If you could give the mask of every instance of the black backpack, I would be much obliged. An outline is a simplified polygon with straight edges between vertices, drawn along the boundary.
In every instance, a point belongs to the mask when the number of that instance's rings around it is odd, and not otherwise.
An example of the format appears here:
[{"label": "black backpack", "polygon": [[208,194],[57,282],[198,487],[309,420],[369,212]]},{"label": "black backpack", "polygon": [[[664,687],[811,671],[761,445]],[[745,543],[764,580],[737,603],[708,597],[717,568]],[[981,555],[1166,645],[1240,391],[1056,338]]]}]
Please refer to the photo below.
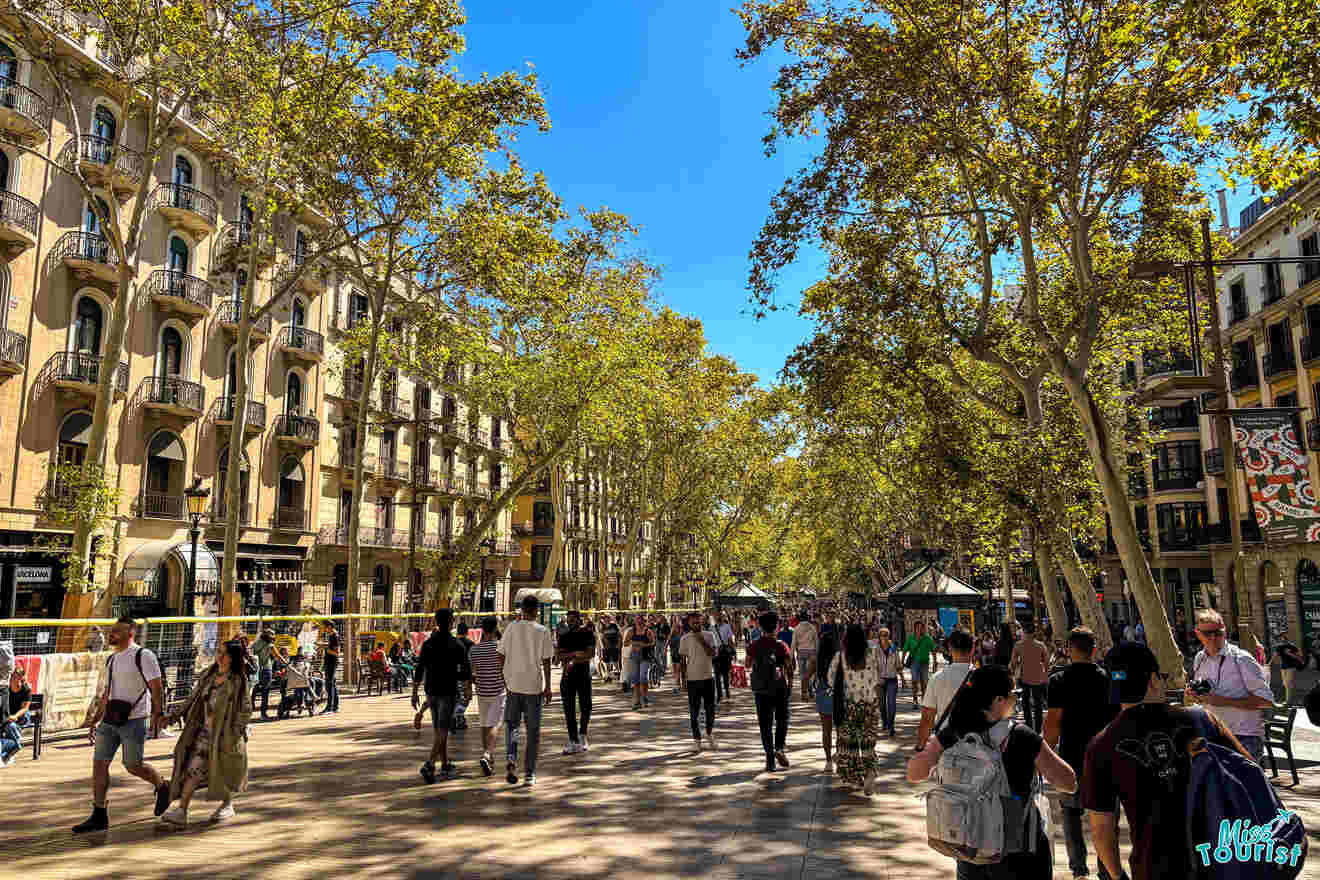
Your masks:
[{"label": "black backpack", "polygon": [[785,683],[777,647],[773,645],[769,649],[757,651],[754,663],[749,675],[749,682],[750,688],[754,694],[774,695],[779,693]]},{"label": "black backpack", "polygon": [[1308,694],[1304,699],[1304,705],[1306,713],[1311,724],[1316,725],[1320,725],[1320,684],[1317,684]]}]

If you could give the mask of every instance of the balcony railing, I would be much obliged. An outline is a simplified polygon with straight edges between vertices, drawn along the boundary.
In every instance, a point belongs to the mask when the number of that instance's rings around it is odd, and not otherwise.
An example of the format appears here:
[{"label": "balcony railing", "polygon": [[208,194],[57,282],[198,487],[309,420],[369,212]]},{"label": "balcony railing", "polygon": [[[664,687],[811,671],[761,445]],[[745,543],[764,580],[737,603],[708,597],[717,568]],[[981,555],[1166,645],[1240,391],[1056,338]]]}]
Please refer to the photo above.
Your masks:
[{"label": "balcony railing", "polygon": [[275,430],[276,438],[289,438],[305,442],[311,445],[315,444],[319,435],[319,422],[313,417],[290,414],[282,414],[276,419]]},{"label": "balcony railing", "polygon": [[1262,359],[1262,366],[1265,377],[1269,378],[1286,373],[1294,372],[1296,368],[1296,363],[1294,354],[1290,348],[1267,352]]},{"label": "balcony railing", "polygon": [[[246,414],[245,425],[257,429],[264,429],[266,425],[267,414],[266,405],[261,402],[249,399],[246,405]],[[216,414],[216,420],[222,422],[234,422],[236,414],[237,395],[228,395],[219,399]]]},{"label": "balcony railing", "polygon": [[411,402],[394,393],[387,392],[382,395],[380,408],[385,413],[397,419],[412,419],[412,413]]},{"label": "balcony railing", "polygon": [[1176,409],[1159,407],[1151,410],[1148,419],[1150,427],[1154,430],[1174,430],[1197,429],[1199,425],[1198,413],[1194,403],[1189,407],[1180,407]]},{"label": "balcony railing", "polygon": [[1204,451],[1204,470],[1206,474],[1215,475],[1222,475],[1225,470],[1225,462],[1224,451],[1221,449],[1209,449]]},{"label": "balcony railing", "polygon": [[[43,368],[43,372],[50,381],[74,382],[96,386],[99,382],[102,360],[100,356],[92,355],[79,352],[60,352],[51,356]],[[128,384],[128,363],[121,363],[116,372],[113,385],[116,392],[126,393]]]},{"label": "balcony railing", "polygon": [[[218,312],[218,319],[221,324],[238,325],[240,321],[241,313],[240,309],[241,303],[231,299],[221,303]],[[254,331],[269,335],[272,328],[272,317],[269,312],[252,322]]]},{"label": "balcony railing", "polygon": [[32,236],[36,236],[40,212],[36,204],[12,192],[5,190],[0,190],[0,223],[22,229]]},{"label": "balcony railing", "polygon": [[434,490],[440,487],[442,477],[437,470],[429,468],[424,464],[418,462],[413,465],[412,482],[420,489]]},{"label": "balcony railing", "polygon": [[284,348],[305,352],[311,355],[322,355],[324,350],[324,341],[322,335],[305,327],[287,326],[282,329],[279,338],[279,345]]},{"label": "balcony railing", "polygon": [[213,197],[199,189],[190,185],[178,183],[166,183],[158,186],[153,193],[153,204],[158,208],[171,208],[190,212],[199,216],[209,226],[214,227],[218,220],[218,205]]},{"label": "balcony railing", "polygon": [[1249,388],[1254,389],[1259,383],[1259,377],[1254,364],[1245,366],[1235,366],[1230,372],[1230,385],[1233,392]]},{"label": "balcony railing", "polygon": [[435,432],[439,434],[443,440],[457,443],[461,438],[459,429],[456,423],[452,421],[443,421],[438,423],[432,422]]},{"label": "balcony railing", "polygon": [[[1207,525],[1205,532],[1205,543],[1226,544],[1231,543],[1231,534],[1229,525],[1226,521]],[[1259,526],[1255,517],[1241,520],[1242,539],[1246,542],[1259,543],[1263,541]]]},{"label": "balcony railing", "polygon": [[491,489],[488,483],[483,482],[469,478],[467,482],[466,494],[470,497],[485,499],[491,499]]},{"label": "balcony railing", "polygon": [[518,557],[522,555],[522,549],[519,542],[505,539],[495,540],[493,553],[490,555],[505,557]]},{"label": "balcony railing", "polygon": [[1170,468],[1166,470],[1156,470],[1153,475],[1155,492],[1188,489],[1194,489],[1203,477],[1200,467],[1185,467],[1183,468]]},{"label": "balcony railing", "polygon": [[0,106],[24,118],[35,128],[44,131],[49,131],[52,115],[52,106],[34,90],[8,77],[0,77]]},{"label": "balcony railing", "polygon": [[194,411],[198,413],[202,412],[204,401],[204,387],[199,383],[193,382],[174,376],[151,376],[143,379],[139,392],[140,402],[144,404],[153,404],[177,407]]},{"label": "balcony railing", "polygon": [[166,269],[152,271],[145,286],[147,295],[153,297],[167,297],[182,300],[197,307],[202,310],[209,311],[212,305],[214,289],[209,281],[184,272]]},{"label": "balcony railing", "polygon": [[155,518],[181,520],[185,518],[184,512],[186,508],[184,497],[180,494],[149,492],[144,492],[141,497],[140,510],[140,516],[144,518]]},{"label": "balcony railing", "polygon": [[117,154],[112,140],[96,135],[84,134],[76,140],[70,140],[62,150],[57,158],[57,164],[71,170],[75,162],[109,167],[113,163],[114,172],[127,178],[140,178],[145,170],[145,160],[142,153],[120,145]]},{"label": "balcony railing", "polygon": [[298,506],[278,506],[273,520],[275,525],[279,529],[302,530],[306,522],[306,513],[305,508]]},{"label": "balcony railing", "polygon": [[377,473],[382,479],[400,482],[406,482],[409,478],[409,464],[394,457],[382,457],[379,461]]},{"label": "balcony railing", "polygon": [[118,257],[107,238],[98,233],[79,231],[70,231],[63,234],[54,244],[50,256],[46,259],[61,260],[74,260],[104,264],[108,266],[119,266]]},{"label": "balcony railing", "polygon": [[[222,496],[213,499],[210,514],[210,518],[213,524],[220,524],[225,522],[227,518],[227,507]],[[242,525],[251,525],[251,507],[248,501],[243,501],[238,505],[239,511],[238,522]]]},{"label": "balcony railing", "polygon": [[426,533],[419,538],[418,546],[428,550],[446,550],[450,548],[452,539],[447,535],[436,533]]},{"label": "balcony railing", "polygon": [[407,530],[403,530],[386,527],[362,527],[360,531],[361,537],[360,543],[373,546],[404,548],[408,547],[409,539]]},{"label": "balcony railing", "polygon": [[27,354],[27,341],[24,335],[8,329],[1,329],[0,334],[0,363],[14,364],[21,366],[26,362]]},{"label": "balcony railing", "polygon": [[1195,550],[1206,544],[1206,529],[1194,526],[1161,530],[1159,534],[1161,551]]}]

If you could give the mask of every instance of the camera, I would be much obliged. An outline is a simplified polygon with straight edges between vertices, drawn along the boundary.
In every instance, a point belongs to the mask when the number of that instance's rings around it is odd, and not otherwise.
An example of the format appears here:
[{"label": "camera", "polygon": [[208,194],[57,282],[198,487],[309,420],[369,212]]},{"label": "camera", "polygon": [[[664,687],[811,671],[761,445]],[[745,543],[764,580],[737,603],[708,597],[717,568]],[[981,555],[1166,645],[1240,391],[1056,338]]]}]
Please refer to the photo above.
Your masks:
[{"label": "camera", "polygon": [[1189,682],[1187,688],[1193,693],[1199,696],[1203,696],[1209,694],[1213,689],[1213,685],[1208,679],[1200,678]]}]

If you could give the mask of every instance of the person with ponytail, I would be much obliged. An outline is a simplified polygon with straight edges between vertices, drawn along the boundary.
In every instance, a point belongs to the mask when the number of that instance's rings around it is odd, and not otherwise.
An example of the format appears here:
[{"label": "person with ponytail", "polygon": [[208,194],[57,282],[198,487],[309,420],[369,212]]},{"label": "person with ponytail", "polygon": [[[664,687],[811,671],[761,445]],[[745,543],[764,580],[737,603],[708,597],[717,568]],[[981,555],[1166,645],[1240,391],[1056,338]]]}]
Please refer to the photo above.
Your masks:
[{"label": "person with ponytail", "polygon": [[[923,750],[907,762],[907,780],[917,784],[927,778],[945,750],[969,735],[984,736],[1002,753],[1005,777],[1015,799],[1033,799],[1038,773],[1063,793],[1076,790],[1077,779],[1073,770],[1031,727],[1012,720],[1016,696],[1012,674],[1004,666],[988,665],[973,671],[955,697],[947,715],[946,723],[939,724]],[[957,869],[957,880],[995,880],[1013,878],[1047,880],[1053,876],[1052,848],[1045,831],[1044,817],[1035,811],[1036,840],[1033,852],[1010,852],[999,863],[982,865],[959,861]]]}]

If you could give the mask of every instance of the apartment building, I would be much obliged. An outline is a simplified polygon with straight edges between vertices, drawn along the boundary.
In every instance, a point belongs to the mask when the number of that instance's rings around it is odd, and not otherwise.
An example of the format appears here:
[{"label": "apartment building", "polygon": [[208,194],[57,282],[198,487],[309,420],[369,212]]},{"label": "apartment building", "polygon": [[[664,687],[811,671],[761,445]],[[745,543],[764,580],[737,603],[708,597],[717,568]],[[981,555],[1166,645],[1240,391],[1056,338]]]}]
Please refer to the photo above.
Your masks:
[{"label": "apartment building", "polygon": [[[621,608],[620,590],[629,536],[623,523],[612,510],[608,478],[598,470],[570,464],[561,468],[564,488],[564,538],[555,585],[576,608]],[[513,589],[539,587],[549,565],[554,543],[555,511],[548,473],[529,492],[518,497],[514,513],[513,532],[522,549],[511,573]],[[639,543],[632,562],[629,602],[627,608],[658,607],[657,579],[654,575],[655,542],[654,525],[646,522],[639,527]]]}]

